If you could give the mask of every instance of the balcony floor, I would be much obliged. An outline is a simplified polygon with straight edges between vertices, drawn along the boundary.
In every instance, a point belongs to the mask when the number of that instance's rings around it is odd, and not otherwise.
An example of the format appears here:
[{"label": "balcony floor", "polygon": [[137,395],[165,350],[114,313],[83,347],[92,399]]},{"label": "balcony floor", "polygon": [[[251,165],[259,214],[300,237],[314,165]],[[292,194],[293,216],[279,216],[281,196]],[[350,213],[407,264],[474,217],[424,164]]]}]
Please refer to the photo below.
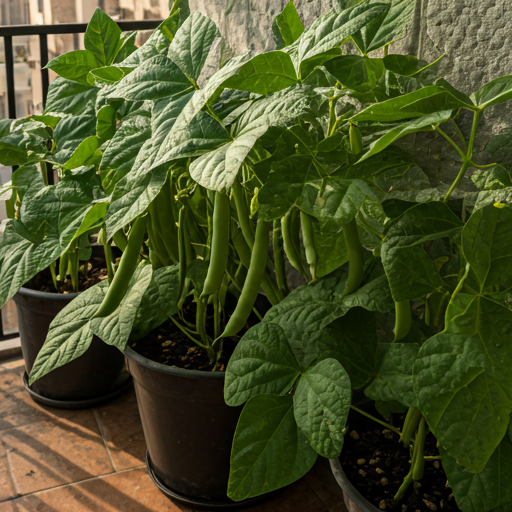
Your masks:
[{"label": "balcony floor", "polygon": [[[0,512],[194,512],[190,508],[171,501],[161,494],[151,481],[144,466],[145,444],[133,389],[113,402],[91,410],[65,411],[40,406],[34,403],[24,389],[22,379],[24,368],[23,359],[0,361]],[[249,512],[346,512],[341,492],[328,468],[318,462],[308,475],[266,502],[245,510]]]}]

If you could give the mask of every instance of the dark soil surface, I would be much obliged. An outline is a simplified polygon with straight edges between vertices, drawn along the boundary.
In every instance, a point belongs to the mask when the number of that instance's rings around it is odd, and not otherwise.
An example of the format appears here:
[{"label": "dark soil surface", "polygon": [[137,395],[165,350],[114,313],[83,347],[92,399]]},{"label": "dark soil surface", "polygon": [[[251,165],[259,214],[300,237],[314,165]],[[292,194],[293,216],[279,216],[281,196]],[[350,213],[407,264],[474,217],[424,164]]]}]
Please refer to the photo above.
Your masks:
[{"label": "dark soil surface", "polygon": [[[178,329],[171,320],[168,320],[158,328],[154,330],[147,336],[131,345],[134,350],[148,359],[169,366],[193,370],[210,371],[214,370],[214,365],[210,363],[208,356],[205,350],[197,345]],[[228,362],[234,350],[234,345],[225,340],[224,347],[220,360],[215,371],[225,371]]]},{"label": "dark soil surface", "polygon": [[[400,442],[397,434],[377,424],[367,424],[364,428],[348,431],[340,461],[348,478],[360,493],[378,509],[391,512],[460,512],[449,487],[440,460],[425,460],[425,470],[423,479],[419,482],[413,483],[400,501],[396,504],[393,499],[410,469],[411,452]],[[426,456],[439,456],[434,435],[428,434],[424,452]]]},{"label": "dark soil surface", "polygon": [[[49,269],[45,269],[24,285],[27,288],[43,292],[68,294],[74,292],[71,280],[69,275],[65,281],[58,281],[58,291],[54,285],[51,273]],[[81,262],[79,273],[79,291],[81,292],[108,278],[107,270],[104,266],[104,261],[99,261],[91,260],[88,262]]]}]

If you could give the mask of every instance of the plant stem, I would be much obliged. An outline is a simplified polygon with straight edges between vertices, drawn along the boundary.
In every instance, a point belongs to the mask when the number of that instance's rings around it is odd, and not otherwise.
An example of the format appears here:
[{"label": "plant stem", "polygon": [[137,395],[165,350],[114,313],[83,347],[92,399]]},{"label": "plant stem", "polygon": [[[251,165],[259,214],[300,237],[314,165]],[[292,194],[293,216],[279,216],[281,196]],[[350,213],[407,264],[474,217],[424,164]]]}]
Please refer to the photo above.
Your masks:
[{"label": "plant stem", "polygon": [[380,420],[360,409],[352,405],[350,407],[357,412],[361,414],[392,431],[399,435],[401,435],[401,434],[400,430],[389,424],[385,422]]},{"label": "plant stem", "polygon": [[105,258],[109,283],[112,283],[114,276],[114,271],[111,244],[107,241],[106,229],[104,226],[102,234],[101,239],[104,251]]},{"label": "plant stem", "polygon": [[40,163],[41,167],[41,172],[43,181],[46,187],[47,186],[49,185],[48,178],[48,174],[47,165],[45,161],[41,161]]},{"label": "plant stem", "polygon": [[466,155],[452,139],[438,126],[437,125],[436,129],[450,144],[457,152],[463,161],[466,159]]},{"label": "plant stem", "polygon": [[459,127],[453,118],[451,118],[451,120],[453,124],[460,141],[462,145],[464,150],[467,150],[467,144],[463,134]]},{"label": "plant stem", "polygon": [[471,163],[476,135],[478,127],[478,123],[481,113],[480,109],[474,112],[472,129],[469,141],[467,152],[465,157],[461,168],[455,180],[447,193],[441,201],[446,202],[450,196],[456,188],[465,175],[466,172]]},{"label": "plant stem", "polygon": [[171,316],[170,318],[177,327],[192,341],[199,346],[204,349],[208,348],[205,346],[193,337],[186,328],[181,325],[175,318]]}]

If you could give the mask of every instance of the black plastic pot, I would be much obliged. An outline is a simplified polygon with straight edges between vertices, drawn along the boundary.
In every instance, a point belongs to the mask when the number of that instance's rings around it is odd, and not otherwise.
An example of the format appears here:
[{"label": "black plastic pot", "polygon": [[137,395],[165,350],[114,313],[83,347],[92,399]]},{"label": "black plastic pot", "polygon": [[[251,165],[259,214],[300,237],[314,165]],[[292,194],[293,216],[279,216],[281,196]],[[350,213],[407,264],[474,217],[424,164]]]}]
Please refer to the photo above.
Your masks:
[{"label": "black plastic pot", "polygon": [[382,512],[378,509],[364,498],[351,483],[344,472],[339,459],[330,459],[331,469],[337,482],[343,491],[345,504],[349,512]]},{"label": "black plastic pot", "polygon": [[191,505],[212,508],[238,508],[252,504],[265,498],[261,497],[238,503],[232,501],[226,496],[229,473],[231,444],[242,407],[230,407],[225,404],[223,396],[225,372],[205,372],[171,367],[154,362],[127,348],[125,352],[134,381],[138,404],[148,451],[147,464],[150,475],[160,490],[169,497],[177,499]]},{"label": "black plastic pot", "polygon": [[[30,394],[35,401],[58,408],[71,409],[90,407],[111,399],[123,392],[130,384],[130,377],[125,368],[125,358],[117,348],[107,345],[95,336],[89,349],[80,357],[68,364],[52,371],[29,387],[25,377],[25,384]],[[27,373],[30,373],[35,360],[44,343],[51,323],[55,317],[69,302],[75,298],[77,294],[62,294],[41,292],[22,287],[14,297],[16,305],[22,350]]]}]

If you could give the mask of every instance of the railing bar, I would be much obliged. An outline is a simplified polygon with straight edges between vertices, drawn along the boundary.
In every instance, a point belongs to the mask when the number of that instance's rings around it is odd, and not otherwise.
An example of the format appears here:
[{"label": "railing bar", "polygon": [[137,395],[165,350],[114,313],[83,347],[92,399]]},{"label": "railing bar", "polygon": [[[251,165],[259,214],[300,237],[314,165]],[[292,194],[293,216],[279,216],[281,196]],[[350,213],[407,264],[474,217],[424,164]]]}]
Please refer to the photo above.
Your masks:
[{"label": "railing bar", "polygon": [[[0,37],[11,36],[51,34],[62,34],[83,33],[86,31],[87,23],[71,23],[69,24],[43,25],[24,25],[0,26]],[[141,20],[139,21],[121,21],[117,22],[122,31],[141,30],[146,30],[153,29],[159,26],[162,20]]]},{"label": "railing bar", "polygon": [[6,75],[6,79],[8,102],[8,114],[11,119],[16,119],[16,100],[14,78],[14,67],[13,44],[12,36],[4,36],[4,47],[5,57]]},{"label": "railing bar", "polygon": [[48,40],[46,34],[39,34],[40,52],[40,60],[42,83],[42,97],[43,107],[46,103],[49,86],[49,70],[44,68],[48,62]]}]

